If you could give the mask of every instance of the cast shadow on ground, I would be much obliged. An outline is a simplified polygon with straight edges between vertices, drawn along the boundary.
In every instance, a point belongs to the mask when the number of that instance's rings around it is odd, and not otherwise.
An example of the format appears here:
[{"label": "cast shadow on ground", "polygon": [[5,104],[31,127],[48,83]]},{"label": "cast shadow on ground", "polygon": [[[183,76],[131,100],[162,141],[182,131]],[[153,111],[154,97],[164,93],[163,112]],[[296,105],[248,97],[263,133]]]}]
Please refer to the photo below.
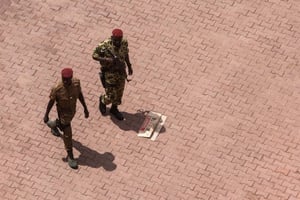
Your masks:
[{"label": "cast shadow on ground", "polygon": [[75,140],[73,140],[73,147],[80,152],[80,154],[76,160],[77,160],[79,166],[88,166],[94,168],[98,168],[102,167],[107,171],[112,171],[116,169],[117,165],[113,163],[113,162],[115,158],[113,154],[109,152],[106,152],[102,154],[90,148]]},{"label": "cast shadow on ground", "polygon": [[[111,119],[114,124],[118,126],[121,130],[128,131],[134,131],[138,134],[139,130],[143,123],[146,117],[146,114],[150,111],[142,111],[138,110],[136,113],[120,112],[123,114],[124,118],[124,120],[122,121],[117,120],[115,117],[110,114]],[[164,126],[163,126],[160,131],[160,134],[164,133],[166,130]]]}]

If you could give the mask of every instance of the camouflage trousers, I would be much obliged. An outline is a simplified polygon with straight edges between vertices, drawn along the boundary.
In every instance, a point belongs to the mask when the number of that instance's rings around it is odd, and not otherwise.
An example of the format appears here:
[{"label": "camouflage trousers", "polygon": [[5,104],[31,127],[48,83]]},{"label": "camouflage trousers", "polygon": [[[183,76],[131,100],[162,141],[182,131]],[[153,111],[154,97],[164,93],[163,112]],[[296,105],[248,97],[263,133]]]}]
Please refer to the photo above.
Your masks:
[{"label": "camouflage trousers", "polygon": [[101,101],[106,105],[110,104],[111,103],[114,105],[120,105],[122,101],[122,98],[125,86],[126,75],[118,73],[106,73],[105,76],[106,87],[105,90],[105,95],[102,95]]}]

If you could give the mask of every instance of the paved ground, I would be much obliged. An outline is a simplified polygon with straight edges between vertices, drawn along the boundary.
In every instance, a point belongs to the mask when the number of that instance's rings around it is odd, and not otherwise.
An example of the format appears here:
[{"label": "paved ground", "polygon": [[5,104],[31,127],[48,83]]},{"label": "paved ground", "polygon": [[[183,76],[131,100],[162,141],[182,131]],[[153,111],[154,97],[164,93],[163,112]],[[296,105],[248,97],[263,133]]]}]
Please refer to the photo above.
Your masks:
[{"label": "paved ground", "polygon": [[[300,199],[300,47],[300,4],[298,0],[168,0],[161,1],[121,0],[112,1],[96,0],[1,0],[0,9],[0,192],[1,199],[40,199],[112,199],[177,200],[181,199],[226,200],[296,200]],[[103,91],[98,78],[99,64],[90,58],[94,47],[102,40],[110,36],[112,28],[121,27],[129,41],[130,53],[134,71],[133,81],[126,85],[124,102],[120,108],[124,113],[127,121],[117,122],[109,115],[102,117],[98,110],[98,96]],[[73,67],[76,76],[80,79],[90,113],[90,119],[84,119],[82,106],[78,103],[78,111],[73,123],[75,154],[80,165],[78,170],[71,170],[63,160],[66,154],[61,140],[53,136],[42,120],[45,111],[50,89],[60,78],[60,70],[64,67]],[[162,113],[168,117],[162,132],[155,142],[136,136],[143,119],[143,112],[150,110]],[[57,116],[53,108],[51,118]]]}]

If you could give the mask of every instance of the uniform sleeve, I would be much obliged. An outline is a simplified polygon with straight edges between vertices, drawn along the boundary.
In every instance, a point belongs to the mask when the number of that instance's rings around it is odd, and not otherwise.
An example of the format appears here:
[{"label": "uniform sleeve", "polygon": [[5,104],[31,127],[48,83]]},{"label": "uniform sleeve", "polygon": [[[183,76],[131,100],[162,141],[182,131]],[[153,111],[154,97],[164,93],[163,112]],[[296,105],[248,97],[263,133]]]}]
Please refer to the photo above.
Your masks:
[{"label": "uniform sleeve", "polygon": [[92,56],[93,58],[93,59],[97,60],[101,57],[104,57],[105,51],[105,43],[103,42],[101,42],[95,49]]},{"label": "uniform sleeve", "polygon": [[56,95],[57,91],[55,87],[54,86],[51,90],[49,97],[51,100],[56,100]]},{"label": "uniform sleeve", "polygon": [[122,40],[123,52],[126,54],[130,53],[129,52],[128,43],[129,42],[125,39]]},{"label": "uniform sleeve", "polygon": [[81,87],[80,80],[76,78],[74,78],[73,81],[74,85],[78,90],[79,94],[80,93],[82,92]]}]

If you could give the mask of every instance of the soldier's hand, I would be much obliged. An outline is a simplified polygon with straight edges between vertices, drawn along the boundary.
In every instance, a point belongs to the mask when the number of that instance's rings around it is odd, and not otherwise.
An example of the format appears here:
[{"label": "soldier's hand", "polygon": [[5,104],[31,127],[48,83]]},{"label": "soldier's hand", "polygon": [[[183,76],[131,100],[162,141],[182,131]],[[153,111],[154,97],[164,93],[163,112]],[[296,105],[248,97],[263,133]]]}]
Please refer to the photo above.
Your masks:
[{"label": "soldier's hand", "polygon": [[49,116],[47,115],[45,115],[43,121],[44,119],[44,123],[47,123],[49,120]]},{"label": "soldier's hand", "polygon": [[89,111],[86,109],[84,110],[85,118],[88,118],[89,116]]},{"label": "soldier's hand", "polygon": [[100,60],[100,64],[104,64],[113,63],[114,61],[114,59],[110,57],[102,57],[104,58],[100,57],[99,62]]},{"label": "soldier's hand", "polygon": [[115,59],[110,57],[106,58],[107,63],[108,62],[111,63],[115,62]]}]

